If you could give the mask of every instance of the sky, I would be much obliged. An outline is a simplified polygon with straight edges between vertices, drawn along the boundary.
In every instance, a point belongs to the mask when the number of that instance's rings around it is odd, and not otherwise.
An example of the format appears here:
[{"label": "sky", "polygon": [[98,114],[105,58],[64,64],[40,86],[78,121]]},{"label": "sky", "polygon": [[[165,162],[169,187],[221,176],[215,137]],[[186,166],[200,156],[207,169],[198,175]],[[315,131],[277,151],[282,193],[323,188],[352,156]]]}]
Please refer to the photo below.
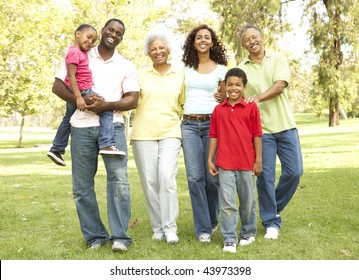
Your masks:
[{"label": "sky", "polygon": [[[294,58],[300,58],[306,61],[305,50],[309,50],[309,39],[306,33],[306,27],[301,27],[301,20],[303,16],[303,9],[300,5],[299,1],[291,1],[283,5],[285,5],[287,13],[287,19],[290,23],[292,27],[293,31],[287,34],[279,41],[279,45],[281,49],[286,51],[288,54]],[[155,0],[155,4],[162,6],[166,6],[170,5],[171,1],[169,0]],[[197,9],[200,14],[204,12],[199,9],[192,8],[192,12],[196,12]]]},{"label": "sky", "polygon": [[286,4],[287,8],[287,21],[291,24],[293,31],[285,35],[283,39],[280,43],[280,47],[287,50],[292,53],[293,57],[298,58],[304,58],[304,52],[309,49],[309,39],[306,33],[308,27],[304,26],[301,26],[301,20],[303,16],[303,9],[297,1],[293,1]]}]

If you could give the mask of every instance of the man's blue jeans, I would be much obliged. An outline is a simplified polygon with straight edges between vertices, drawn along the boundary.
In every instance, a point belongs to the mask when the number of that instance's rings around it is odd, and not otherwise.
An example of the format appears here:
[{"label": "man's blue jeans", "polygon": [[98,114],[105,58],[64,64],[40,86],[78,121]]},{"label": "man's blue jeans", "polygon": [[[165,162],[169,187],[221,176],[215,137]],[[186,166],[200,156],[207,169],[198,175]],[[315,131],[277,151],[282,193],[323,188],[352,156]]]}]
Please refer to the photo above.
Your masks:
[{"label": "man's blue jeans", "polygon": [[[53,141],[53,144],[50,150],[56,151],[64,155],[66,149],[71,131],[71,127],[70,120],[77,108],[76,104],[70,102],[66,102],[66,109],[65,114]],[[115,141],[113,138],[114,134],[113,119],[113,111],[105,111],[100,114],[100,125],[98,145],[101,148],[107,147],[115,145]],[[90,89],[85,91],[81,91],[82,96],[85,96],[89,94],[97,94]]]},{"label": "man's blue jeans", "polygon": [[212,234],[212,229],[218,225],[219,201],[218,195],[219,181],[218,176],[213,176],[209,173],[207,164],[209,141],[209,132],[210,120],[202,122],[188,120],[182,120],[181,126],[182,132],[182,141],[184,156],[187,178],[191,201],[196,235],[198,238],[202,233]]},{"label": "man's blue jeans", "polygon": [[[225,170],[219,167],[219,177],[220,185],[219,189],[220,207],[220,218],[221,232],[225,243],[226,242],[237,242],[238,240],[237,228],[238,222],[238,216],[240,216],[241,227],[240,230],[240,237],[254,237],[256,234],[256,202],[254,182],[252,171],[230,170]],[[239,207],[237,207],[237,195],[239,200]]]},{"label": "man's blue jeans", "polygon": [[[257,186],[260,215],[264,228],[273,227],[280,229],[282,221],[279,214],[287,205],[293,196],[296,190],[303,172],[303,168],[302,157],[298,133],[297,129],[292,129],[273,134],[263,134],[262,139],[262,147],[263,151],[262,158],[262,173],[257,179]],[[281,174],[277,186],[275,186],[276,174],[276,160],[277,154],[281,164]]]},{"label": "man's blue jeans", "polygon": [[[107,183],[106,187],[107,195],[107,208],[108,220],[111,232],[110,237],[100,217],[98,204],[95,191],[95,177],[98,165],[98,154],[99,150],[98,145],[99,127],[77,128],[72,127],[71,142],[72,176],[73,196],[80,222],[81,229],[87,245],[96,243],[105,244],[108,240],[115,241],[119,241],[128,246],[131,242],[131,238],[126,234],[131,211],[130,206],[130,189],[128,181],[127,166],[128,156],[120,157],[112,157],[104,156],[103,159],[105,165],[107,176]],[[127,146],[124,125],[121,123],[114,123],[116,146],[127,153]]]}]

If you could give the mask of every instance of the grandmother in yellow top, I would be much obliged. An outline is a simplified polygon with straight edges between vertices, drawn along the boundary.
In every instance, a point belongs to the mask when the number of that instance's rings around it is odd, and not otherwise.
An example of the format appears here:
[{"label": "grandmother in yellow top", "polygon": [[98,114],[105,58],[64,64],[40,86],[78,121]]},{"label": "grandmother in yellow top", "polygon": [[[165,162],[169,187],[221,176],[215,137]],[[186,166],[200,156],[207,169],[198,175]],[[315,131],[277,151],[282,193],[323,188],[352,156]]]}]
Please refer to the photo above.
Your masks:
[{"label": "grandmother in yellow top", "polygon": [[171,50],[171,43],[170,36],[163,33],[159,34],[152,32],[146,37],[144,47],[145,54],[151,58],[152,66],[138,70],[138,75],[140,86],[140,96],[134,119],[131,140],[134,157],[141,182],[153,231],[152,240],[158,241],[165,238],[168,243],[177,243],[179,239],[177,233],[177,221],[179,210],[178,203],[176,178],[178,171],[178,159],[181,147],[180,108],[184,102],[184,74],[181,68],[177,69],[167,61]]}]

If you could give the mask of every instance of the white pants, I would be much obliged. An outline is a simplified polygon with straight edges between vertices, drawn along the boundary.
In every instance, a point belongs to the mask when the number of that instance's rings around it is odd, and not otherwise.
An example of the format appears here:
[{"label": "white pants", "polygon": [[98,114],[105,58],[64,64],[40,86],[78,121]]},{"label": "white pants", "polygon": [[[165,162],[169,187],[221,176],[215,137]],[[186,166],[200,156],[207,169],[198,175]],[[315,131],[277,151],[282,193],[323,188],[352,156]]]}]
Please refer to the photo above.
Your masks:
[{"label": "white pants", "polygon": [[178,161],[181,145],[181,140],[177,138],[169,138],[162,140],[149,140],[143,141],[138,140],[132,141],[132,145],[134,157],[142,185],[142,188],[144,193],[151,224],[154,233],[178,232],[176,222],[179,213],[176,178],[178,170]]}]

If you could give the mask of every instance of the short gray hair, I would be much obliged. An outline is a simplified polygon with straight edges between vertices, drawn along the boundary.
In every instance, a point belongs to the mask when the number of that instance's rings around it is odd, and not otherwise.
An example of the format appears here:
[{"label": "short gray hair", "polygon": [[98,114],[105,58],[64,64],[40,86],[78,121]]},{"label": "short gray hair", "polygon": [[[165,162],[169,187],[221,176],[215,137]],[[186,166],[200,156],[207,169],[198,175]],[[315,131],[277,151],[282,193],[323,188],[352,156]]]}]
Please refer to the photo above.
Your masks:
[{"label": "short gray hair", "polygon": [[245,25],[244,28],[243,26],[239,33],[239,38],[242,43],[242,37],[244,32],[249,29],[253,29],[257,30],[260,34],[262,37],[262,33],[261,29],[256,26],[248,24],[249,25]]},{"label": "short gray hair", "polygon": [[144,52],[148,57],[149,55],[149,47],[151,43],[157,40],[160,40],[164,42],[170,54],[172,50],[172,41],[169,34],[163,33],[164,34],[159,33],[155,32],[157,33],[150,32],[146,37],[144,43]]}]

